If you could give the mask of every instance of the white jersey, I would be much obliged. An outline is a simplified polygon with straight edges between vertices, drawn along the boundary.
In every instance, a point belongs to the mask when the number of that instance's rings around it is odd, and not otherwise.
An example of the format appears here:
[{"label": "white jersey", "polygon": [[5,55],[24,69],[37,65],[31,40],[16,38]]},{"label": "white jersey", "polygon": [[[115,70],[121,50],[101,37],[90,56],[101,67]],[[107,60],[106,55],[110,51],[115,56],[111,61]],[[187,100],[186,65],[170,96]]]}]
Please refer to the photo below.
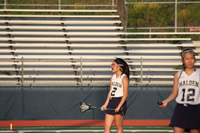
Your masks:
[{"label": "white jersey", "polygon": [[124,95],[123,86],[122,80],[124,76],[125,76],[127,75],[123,74],[117,78],[116,79],[116,74],[114,74],[112,78],[112,88],[110,92],[110,97],[122,97]]},{"label": "white jersey", "polygon": [[178,94],[176,98],[176,102],[182,104],[189,104],[193,105],[200,104],[200,83],[199,85],[200,81],[200,71],[197,70],[195,71],[189,76],[183,71],[182,70],[182,74],[180,70],[178,75],[181,77],[179,77],[178,88]]}]

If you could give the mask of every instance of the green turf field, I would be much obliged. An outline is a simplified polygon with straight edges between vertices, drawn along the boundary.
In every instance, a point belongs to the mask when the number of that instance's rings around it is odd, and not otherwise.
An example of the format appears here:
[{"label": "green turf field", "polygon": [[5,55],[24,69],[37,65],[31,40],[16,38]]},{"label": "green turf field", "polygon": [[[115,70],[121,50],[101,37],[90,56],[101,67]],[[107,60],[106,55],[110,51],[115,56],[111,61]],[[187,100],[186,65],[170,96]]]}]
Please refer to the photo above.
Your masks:
[{"label": "green turf field", "polygon": [[[41,133],[93,133],[91,132],[99,133],[103,133],[104,127],[102,126],[84,126],[80,127],[13,127],[13,131],[9,130],[9,127],[0,127],[0,133],[14,132],[23,133],[36,133],[34,132]],[[173,130],[171,127],[165,126],[124,126],[124,133],[131,133],[135,132],[140,133],[166,133],[173,132]],[[114,127],[112,127],[112,131],[113,133],[116,132],[116,128]]]}]

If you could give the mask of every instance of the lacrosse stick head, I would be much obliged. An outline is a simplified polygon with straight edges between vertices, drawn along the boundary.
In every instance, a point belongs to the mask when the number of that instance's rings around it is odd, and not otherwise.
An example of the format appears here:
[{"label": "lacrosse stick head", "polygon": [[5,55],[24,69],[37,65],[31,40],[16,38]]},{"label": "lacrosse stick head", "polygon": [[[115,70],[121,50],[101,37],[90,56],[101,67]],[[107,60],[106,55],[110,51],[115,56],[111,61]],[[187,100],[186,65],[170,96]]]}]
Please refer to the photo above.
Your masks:
[{"label": "lacrosse stick head", "polygon": [[80,112],[83,113],[87,111],[91,110],[91,105],[88,104],[82,101],[80,103]]}]

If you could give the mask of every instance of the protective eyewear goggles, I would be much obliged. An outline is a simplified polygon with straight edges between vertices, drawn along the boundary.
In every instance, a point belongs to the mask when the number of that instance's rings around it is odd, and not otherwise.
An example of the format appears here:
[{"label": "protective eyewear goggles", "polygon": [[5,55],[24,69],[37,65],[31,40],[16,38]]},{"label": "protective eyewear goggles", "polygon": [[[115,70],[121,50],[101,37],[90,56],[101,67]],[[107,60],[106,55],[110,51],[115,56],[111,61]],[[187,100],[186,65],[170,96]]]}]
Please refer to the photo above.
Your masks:
[{"label": "protective eyewear goggles", "polygon": [[183,59],[186,55],[186,53],[192,53],[193,56],[195,56],[195,54],[193,50],[187,50],[183,52],[181,56]]},{"label": "protective eyewear goggles", "polygon": [[119,67],[121,68],[119,69],[123,69],[119,66],[125,66],[123,64],[111,63],[111,68],[114,68],[118,66]]}]

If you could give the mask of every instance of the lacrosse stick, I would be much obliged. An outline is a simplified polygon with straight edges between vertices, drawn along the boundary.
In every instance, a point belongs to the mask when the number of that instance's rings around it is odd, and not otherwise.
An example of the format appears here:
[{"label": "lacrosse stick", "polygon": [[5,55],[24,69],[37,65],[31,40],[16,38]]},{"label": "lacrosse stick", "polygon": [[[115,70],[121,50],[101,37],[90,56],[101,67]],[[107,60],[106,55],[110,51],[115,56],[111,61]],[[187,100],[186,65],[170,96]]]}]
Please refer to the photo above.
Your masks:
[{"label": "lacrosse stick", "polygon": [[[87,103],[82,101],[81,103],[80,101],[80,112],[83,113],[92,109],[100,109],[101,111],[101,108],[92,107],[91,105]],[[111,110],[115,111],[115,109],[104,108],[104,110]],[[122,109],[118,110],[121,111],[121,110]]]}]

